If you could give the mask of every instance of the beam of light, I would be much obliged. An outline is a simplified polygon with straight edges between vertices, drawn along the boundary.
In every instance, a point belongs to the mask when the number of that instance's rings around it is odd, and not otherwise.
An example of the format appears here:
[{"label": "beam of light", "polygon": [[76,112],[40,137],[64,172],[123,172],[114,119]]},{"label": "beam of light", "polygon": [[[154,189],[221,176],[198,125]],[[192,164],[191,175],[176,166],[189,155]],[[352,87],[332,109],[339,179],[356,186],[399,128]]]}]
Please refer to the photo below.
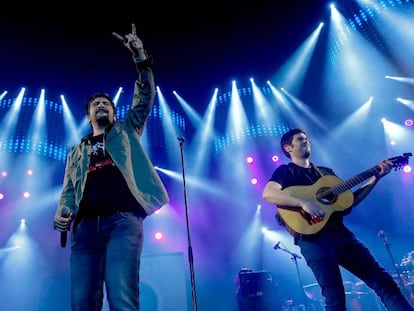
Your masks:
[{"label": "beam of light", "polygon": [[[285,89],[281,88],[280,90],[276,87],[269,81],[267,81],[267,83],[269,86],[271,90],[274,97],[275,97],[277,106],[282,106],[284,109],[291,110],[291,107],[289,106],[289,102],[283,93],[283,90]],[[291,111],[287,114],[291,115]]]},{"label": "beam of light", "polygon": [[[327,47],[330,51],[329,58],[331,66],[325,66],[325,74],[324,85],[326,90],[329,90],[329,94],[336,91],[338,95],[338,104],[341,100],[344,104],[342,109],[351,108],[349,103],[358,102],[363,98],[366,98],[378,92],[385,93],[384,85],[376,83],[378,76],[383,76],[385,72],[394,69],[389,59],[386,55],[382,55],[380,50],[373,45],[367,38],[364,38],[361,32],[352,29],[352,21],[347,21],[333,5],[331,12],[331,20]],[[338,113],[338,106],[341,108],[341,105],[327,106],[327,110],[335,108],[335,112]]]},{"label": "beam of light", "polygon": [[295,108],[293,106],[289,104],[289,100],[287,98],[284,93],[284,89],[282,87],[281,90],[277,89],[269,80],[268,84],[275,99],[275,108],[278,108],[283,116],[287,119],[289,124],[299,124],[300,120],[298,120],[298,117],[296,113],[293,108]]},{"label": "beam of light", "polygon": [[211,148],[213,139],[216,135],[214,127],[215,115],[217,104],[217,99],[218,89],[215,90],[201,122],[198,126],[193,140],[194,141],[192,150],[194,154],[198,154],[195,160],[194,166],[192,172],[196,175],[205,175],[209,164],[208,157],[211,153],[212,149]]},{"label": "beam of light", "polygon": [[412,57],[414,50],[412,42],[414,41],[414,27],[412,3],[407,1],[393,4],[392,5],[390,0],[388,6],[384,1],[382,5],[378,5],[377,1],[371,1],[364,4],[367,6],[366,10],[370,10],[375,13],[375,18],[373,18],[376,28],[381,30],[381,33],[386,34],[386,43],[391,47],[395,47],[392,51],[392,55],[401,70],[409,72],[410,67],[412,73],[413,66]]},{"label": "beam of light", "polygon": [[386,75],[385,78],[388,79],[403,83],[410,84],[410,85],[414,85],[414,78],[403,77],[391,76]]},{"label": "beam of light", "polygon": [[[259,256],[257,255],[262,253],[262,246],[260,242],[261,240],[261,230],[262,224],[260,216],[260,206],[257,206],[255,215],[251,219],[250,223],[247,224],[239,240],[239,242],[236,246],[233,255],[235,261],[240,263],[243,267],[254,267],[259,266],[262,260],[261,255]],[[242,261],[239,259],[242,258]]]},{"label": "beam of light", "polygon": [[278,71],[270,80],[273,81],[277,81],[278,84],[282,84],[286,88],[290,89],[295,94],[301,87],[303,83],[305,75],[309,67],[309,65],[313,55],[324,24],[320,23],[316,28],[310,35]]},{"label": "beam of light", "polygon": [[15,99],[11,107],[7,113],[4,117],[2,121],[3,126],[1,129],[0,139],[0,143],[2,143],[9,137],[13,136],[12,134],[14,131],[22,105],[22,103],[26,89],[22,88],[19,93],[18,95]]},{"label": "beam of light", "polygon": [[[83,130],[83,126],[81,125],[79,129],[76,121],[71,111],[64,95],[60,95],[61,103],[62,103],[63,115],[63,119],[65,130],[65,137],[67,137],[67,140],[64,145],[69,147],[79,142],[80,141]],[[85,116],[84,120],[85,120],[88,127],[89,127],[89,122],[88,124],[87,119]]]},{"label": "beam of light", "polygon": [[[330,129],[330,134],[325,140],[313,141],[313,143],[320,152],[322,159],[330,165],[336,165],[331,161],[333,160],[326,151],[327,150],[323,147],[328,145],[335,149],[338,156],[335,161],[341,162],[354,156],[358,156],[358,160],[362,161],[361,154],[355,154],[355,146],[358,145],[357,141],[358,139],[365,140],[365,135],[361,135],[361,128],[365,128],[367,132],[369,128],[373,128],[368,124],[373,121],[370,118],[370,114],[374,100],[374,97],[369,97],[364,103],[344,120],[336,125],[336,126]],[[360,144],[364,144],[363,140]]]},{"label": "beam of light", "polygon": [[35,213],[41,213],[45,211],[46,210],[50,209],[51,205],[53,207],[57,206],[57,202],[58,202],[62,187],[59,184],[58,186],[50,187],[38,195],[37,196],[35,202],[30,203],[36,206],[36,208],[31,210]]},{"label": "beam of light", "polygon": [[341,123],[336,127],[332,130],[332,136],[339,140],[343,139],[351,132],[356,128],[356,124],[365,124],[369,119],[369,114],[374,98],[370,97],[367,101],[356,110]]},{"label": "beam of light", "polygon": [[4,92],[0,94],[0,100],[1,102],[6,95],[7,95],[8,91],[2,91]]},{"label": "beam of light", "polygon": [[384,127],[385,143],[389,151],[389,154],[401,153],[401,154],[409,151],[414,149],[414,134],[412,130],[402,125],[388,120],[384,118],[382,121],[383,127]]},{"label": "beam of light", "polygon": [[193,124],[194,128],[198,129],[199,127],[202,123],[201,117],[179,94],[175,91],[173,91],[173,93],[177,99],[180,105],[183,109],[187,116],[190,122]]},{"label": "beam of light", "polygon": [[0,255],[4,253],[10,252],[16,250],[20,248],[20,246],[16,245],[15,246],[11,246],[2,248],[0,248]]},{"label": "beam of light", "polygon": [[[160,88],[157,88],[158,100],[160,106],[161,112],[162,128],[164,135],[164,145],[166,146],[169,144],[177,141],[177,138],[182,136],[175,124],[172,117],[173,113],[170,108]],[[172,162],[172,163],[176,162],[179,157],[176,156],[176,148],[166,148],[168,160]]]},{"label": "beam of light", "polygon": [[229,111],[227,120],[227,124],[226,128],[228,133],[233,133],[236,135],[240,135],[240,129],[245,128],[248,123],[247,117],[245,112],[243,106],[240,96],[238,92],[237,85],[233,80],[231,90],[231,97]]},{"label": "beam of light", "polygon": [[397,97],[396,101],[407,107],[412,111],[414,111],[414,100],[406,99]]},{"label": "beam of light", "polygon": [[239,163],[244,157],[245,152],[243,144],[250,134],[249,122],[244,108],[236,81],[233,81],[232,83],[230,100],[226,123],[226,128],[225,132],[231,140],[235,142],[231,147],[233,151],[223,154],[223,158],[220,166],[226,168],[234,173],[236,180],[246,180],[246,173]]},{"label": "beam of light", "polygon": [[[19,119],[19,115],[21,111],[23,103],[24,96],[26,89],[22,88],[15,99],[14,99],[10,108],[7,112],[3,117],[1,124],[0,131],[0,149],[8,150],[12,150],[12,145],[13,140],[8,137],[14,137],[14,133]],[[11,158],[9,158],[8,153],[3,152],[0,165],[6,167],[8,167]]]},{"label": "beam of light", "polygon": [[[46,124],[46,116],[45,91],[46,90],[42,89],[34,111],[33,117],[30,124],[27,134],[28,143],[30,143],[32,149],[29,156],[26,164],[29,168],[38,166],[37,155],[39,151],[47,146],[48,142]],[[27,179],[26,187],[30,187],[29,181],[34,179]]]},{"label": "beam of light", "polygon": [[45,122],[46,118],[45,107],[45,90],[43,89],[42,88],[40,96],[37,103],[35,111],[34,110],[33,122],[28,132],[30,134],[32,134],[32,140],[35,141],[41,140],[45,140]]},{"label": "beam of light", "polygon": [[[7,284],[7,286],[2,288],[2,292],[8,294],[14,304],[12,309],[21,310],[28,310],[33,306],[33,302],[38,302],[31,299],[33,293],[33,297],[38,297],[38,293],[37,286],[34,286],[41,276],[43,271],[42,267],[47,266],[50,262],[46,262],[40,246],[31,234],[24,222],[20,222],[15,230],[6,243],[6,247],[9,251],[1,253],[0,270],[3,284]],[[12,299],[18,297],[16,301]],[[1,302],[3,307],[4,301]],[[26,281],[22,282],[23,278]]]},{"label": "beam of light", "polygon": [[[314,127],[316,125],[317,127],[325,132],[328,132],[328,130],[324,124],[327,123],[324,121],[319,119],[318,115],[310,110],[310,108],[297,98],[295,97],[285,89],[282,90],[288,99],[293,103],[295,107],[299,112],[297,115],[297,120],[300,122],[297,124],[308,124],[306,128],[310,127]],[[310,124],[309,120],[313,122],[313,124]]]},{"label": "beam of light", "polygon": [[255,80],[251,79],[252,90],[253,96],[253,101],[254,107],[256,111],[256,122],[260,124],[260,123],[264,123],[264,125],[276,124],[280,122],[279,118],[276,114],[276,109],[273,109],[268,101],[263,94],[260,89],[254,81]]},{"label": "beam of light", "polygon": [[123,91],[123,88],[121,87],[119,87],[114,97],[113,96],[113,101],[115,105],[115,107],[117,107],[119,100],[120,97]]},{"label": "beam of light", "polygon": [[[208,180],[207,181],[205,177],[201,177],[190,175],[185,176],[187,185],[196,189],[204,191],[204,192],[213,194],[219,197],[224,197],[228,195],[227,190],[222,187],[216,180]],[[183,181],[183,177],[182,172],[178,172],[165,169],[158,167],[155,168],[173,180],[182,183]]]}]

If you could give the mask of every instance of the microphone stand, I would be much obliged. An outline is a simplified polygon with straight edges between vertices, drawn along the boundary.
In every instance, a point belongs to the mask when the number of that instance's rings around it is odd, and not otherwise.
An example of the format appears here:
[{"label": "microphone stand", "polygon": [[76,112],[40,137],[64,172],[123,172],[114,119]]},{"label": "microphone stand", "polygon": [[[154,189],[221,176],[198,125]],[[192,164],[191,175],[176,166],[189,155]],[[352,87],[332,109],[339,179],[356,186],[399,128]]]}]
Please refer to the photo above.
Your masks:
[{"label": "microphone stand", "polygon": [[283,245],[283,247],[282,247],[279,245],[284,243],[280,242],[275,245],[274,249],[279,249],[291,255],[291,259],[295,264],[296,269],[298,277],[299,283],[303,297],[304,301],[304,305],[305,311],[307,310],[311,310],[308,307],[307,295],[306,294],[303,285],[302,277],[301,276],[297,261],[297,259],[301,259],[302,257],[295,253],[290,251]]},{"label": "microphone stand", "polygon": [[187,193],[186,186],[184,156],[183,146],[185,141],[183,137],[177,137],[179,143],[181,156],[182,172],[183,181],[184,195],[185,204],[186,218],[187,229],[188,247],[188,253],[190,272],[190,277],[192,294],[193,310],[196,311],[198,310],[197,305],[196,290],[195,283],[194,268],[193,255],[190,235],[189,216],[187,198]]},{"label": "microphone stand", "polygon": [[382,238],[383,240],[393,265],[397,276],[398,283],[401,289],[405,294],[406,291],[401,274],[393,256],[391,250],[390,246],[391,244],[386,236],[384,231],[382,229],[380,232],[379,230],[378,236]]}]

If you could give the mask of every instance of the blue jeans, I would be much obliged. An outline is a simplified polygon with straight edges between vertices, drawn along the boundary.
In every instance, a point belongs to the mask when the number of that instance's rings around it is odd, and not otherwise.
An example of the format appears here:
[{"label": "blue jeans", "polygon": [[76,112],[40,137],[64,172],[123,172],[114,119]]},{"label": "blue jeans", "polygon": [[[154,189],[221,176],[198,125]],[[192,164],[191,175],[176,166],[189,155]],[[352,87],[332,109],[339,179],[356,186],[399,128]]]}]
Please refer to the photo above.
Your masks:
[{"label": "blue jeans", "polygon": [[70,258],[71,276],[71,305],[73,311],[100,311],[103,305],[104,291],[104,283],[106,291],[107,298],[111,311],[139,311],[139,276],[140,260],[143,244],[143,219],[136,214],[119,212],[115,214],[83,219],[73,230],[71,241],[71,254]]},{"label": "blue jeans", "polygon": [[366,283],[367,286],[374,290],[389,311],[408,311],[414,310],[409,303],[390,274],[385,271],[362,243],[352,235],[345,233],[343,234],[330,232],[322,234],[318,239],[308,241],[304,240],[296,241],[308,265],[311,269],[320,287],[325,300],[325,310],[334,311],[346,311],[346,299],[344,286],[339,266],[341,266]]}]

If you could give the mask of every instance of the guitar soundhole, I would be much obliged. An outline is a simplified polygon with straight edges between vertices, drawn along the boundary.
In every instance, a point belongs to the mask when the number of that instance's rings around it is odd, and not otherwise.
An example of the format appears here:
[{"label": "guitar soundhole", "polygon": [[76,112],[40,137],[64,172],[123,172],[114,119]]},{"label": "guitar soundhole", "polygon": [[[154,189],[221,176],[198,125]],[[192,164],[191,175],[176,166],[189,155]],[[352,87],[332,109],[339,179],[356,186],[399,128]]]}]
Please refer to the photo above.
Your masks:
[{"label": "guitar soundhole", "polygon": [[323,204],[331,204],[336,202],[338,197],[335,195],[334,194],[334,193],[328,190],[332,189],[328,187],[322,187],[317,191],[316,196],[318,201]]}]

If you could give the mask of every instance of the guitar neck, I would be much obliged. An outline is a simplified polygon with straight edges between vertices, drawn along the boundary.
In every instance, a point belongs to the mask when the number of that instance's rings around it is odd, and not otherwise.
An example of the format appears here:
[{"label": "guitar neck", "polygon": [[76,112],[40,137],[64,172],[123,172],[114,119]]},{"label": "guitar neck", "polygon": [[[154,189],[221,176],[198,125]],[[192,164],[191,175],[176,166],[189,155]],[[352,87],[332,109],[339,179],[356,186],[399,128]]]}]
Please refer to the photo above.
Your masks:
[{"label": "guitar neck", "polygon": [[373,167],[360,173],[349,179],[331,188],[329,191],[335,195],[339,195],[341,193],[351,189],[364,181],[380,172],[380,168],[379,165],[377,165]]}]

